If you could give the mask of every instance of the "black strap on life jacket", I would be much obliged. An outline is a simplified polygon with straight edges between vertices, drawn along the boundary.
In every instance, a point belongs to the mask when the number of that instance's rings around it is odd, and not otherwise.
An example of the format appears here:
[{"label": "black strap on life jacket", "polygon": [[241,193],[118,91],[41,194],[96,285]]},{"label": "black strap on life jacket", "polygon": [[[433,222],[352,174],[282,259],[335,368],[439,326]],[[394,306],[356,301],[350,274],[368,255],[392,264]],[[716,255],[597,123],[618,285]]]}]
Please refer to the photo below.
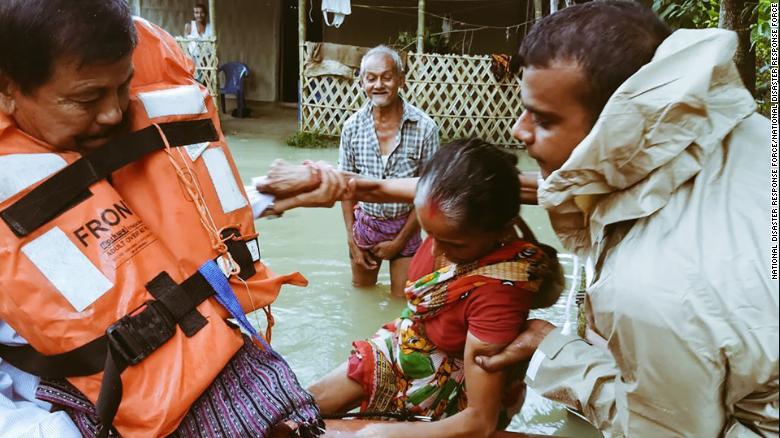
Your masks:
[{"label": "black strap on life jacket", "polygon": [[129,366],[139,363],[172,338],[178,324],[187,337],[191,337],[208,322],[195,308],[213,294],[214,290],[199,271],[178,285],[163,271],[145,286],[156,299],[148,301],[110,326],[105,334],[82,346],[64,353],[49,355],[42,354],[29,345],[17,346],[0,345],[0,357],[20,370],[40,377],[54,379],[92,375],[102,371],[103,376],[96,406],[101,423],[100,437],[107,437],[122,398],[121,373]]},{"label": "black strap on life jacket", "polygon": [[[0,213],[0,216],[18,237],[26,236],[91,195],[89,187],[124,166],[136,161],[150,153],[165,148],[165,142],[155,126],[150,127],[118,137],[95,151],[77,160],[49,178]],[[210,119],[164,123],[159,125],[172,147],[219,140],[218,133]]]}]

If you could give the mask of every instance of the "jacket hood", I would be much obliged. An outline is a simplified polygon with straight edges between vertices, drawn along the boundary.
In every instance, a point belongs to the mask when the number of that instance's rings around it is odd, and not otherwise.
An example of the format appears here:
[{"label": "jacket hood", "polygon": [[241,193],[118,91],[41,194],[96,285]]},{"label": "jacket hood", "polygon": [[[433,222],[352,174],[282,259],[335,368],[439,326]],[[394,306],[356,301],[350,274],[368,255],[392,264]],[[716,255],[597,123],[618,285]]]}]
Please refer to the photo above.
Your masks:
[{"label": "jacket hood", "polygon": [[701,30],[677,30],[660,45],[653,59],[619,87],[609,100],[588,136],[580,142],[561,168],[551,174],[539,187],[539,204],[548,210],[554,228],[565,248],[576,253],[584,253],[603,239],[605,226],[648,216],[665,206],[675,191],[699,172],[710,154],[722,145],[722,141],[737,124],[756,110],[755,102],[743,85],[732,59],[738,42],[734,32],[717,29]]}]

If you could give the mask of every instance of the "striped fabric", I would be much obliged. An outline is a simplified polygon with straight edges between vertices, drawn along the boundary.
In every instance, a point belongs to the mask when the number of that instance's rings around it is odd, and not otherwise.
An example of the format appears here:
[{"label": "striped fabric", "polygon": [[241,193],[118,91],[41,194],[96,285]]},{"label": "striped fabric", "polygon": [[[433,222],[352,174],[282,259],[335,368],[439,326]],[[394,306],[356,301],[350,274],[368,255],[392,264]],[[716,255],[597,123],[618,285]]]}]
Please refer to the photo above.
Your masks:
[{"label": "striped fabric", "polygon": [[[353,239],[360,248],[369,250],[379,243],[392,240],[396,238],[408,220],[409,214],[393,219],[378,219],[364,212],[361,207],[354,208]],[[413,256],[419,248],[422,242],[419,230],[412,235],[396,258]]]},{"label": "striped fabric", "polygon": [[[292,370],[278,357],[255,346],[249,339],[245,337],[245,344],[222,371],[208,389],[193,405],[177,429],[170,437],[182,438],[199,437],[207,438],[230,437],[267,437],[274,425],[285,423],[298,432],[291,436],[315,437],[324,432],[324,425],[311,395],[301,388]],[[42,381],[37,390],[37,398],[51,403],[67,412],[85,437],[91,438],[96,436],[98,423],[94,405],[74,387],[65,381]]]}]

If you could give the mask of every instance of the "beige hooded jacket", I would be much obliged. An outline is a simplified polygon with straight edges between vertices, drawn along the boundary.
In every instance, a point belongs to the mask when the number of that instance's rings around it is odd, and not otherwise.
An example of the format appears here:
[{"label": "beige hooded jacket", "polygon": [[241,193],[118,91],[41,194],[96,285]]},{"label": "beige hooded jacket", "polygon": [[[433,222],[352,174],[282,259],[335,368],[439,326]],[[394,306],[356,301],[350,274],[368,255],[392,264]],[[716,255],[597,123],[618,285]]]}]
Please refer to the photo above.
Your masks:
[{"label": "beige hooded jacket", "polygon": [[737,38],[731,31],[713,30],[678,30],[660,46],[653,60],[625,82],[610,99],[590,134],[578,145],[566,163],[539,187],[539,203],[549,211],[554,228],[566,248],[594,262],[596,275],[589,286],[585,305],[588,327],[607,342],[601,346],[556,331],[548,335],[533,358],[526,378],[530,386],[545,396],[573,407],[584,413],[606,436],[655,437],[778,436],[778,282],[770,280],[770,123],[755,112],[755,103],[743,86],[732,60]]}]

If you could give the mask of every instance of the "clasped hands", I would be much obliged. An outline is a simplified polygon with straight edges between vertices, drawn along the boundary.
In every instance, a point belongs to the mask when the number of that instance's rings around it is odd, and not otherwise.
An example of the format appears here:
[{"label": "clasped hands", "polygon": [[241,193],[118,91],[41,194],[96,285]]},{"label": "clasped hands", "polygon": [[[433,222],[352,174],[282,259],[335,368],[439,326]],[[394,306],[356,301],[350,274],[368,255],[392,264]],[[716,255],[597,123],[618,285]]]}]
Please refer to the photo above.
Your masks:
[{"label": "clasped hands", "polygon": [[339,171],[327,162],[322,161],[316,162],[306,161],[302,164],[295,164],[279,159],[274,161],[264,181],[256,187],[259,192],[273,195],[277,200],[292,199],[294,207],[332,207],[336,201],[348,199],[355,199],[359,192],[370,189],[368,179],[363,183],[357,182],[359,175]]}]

